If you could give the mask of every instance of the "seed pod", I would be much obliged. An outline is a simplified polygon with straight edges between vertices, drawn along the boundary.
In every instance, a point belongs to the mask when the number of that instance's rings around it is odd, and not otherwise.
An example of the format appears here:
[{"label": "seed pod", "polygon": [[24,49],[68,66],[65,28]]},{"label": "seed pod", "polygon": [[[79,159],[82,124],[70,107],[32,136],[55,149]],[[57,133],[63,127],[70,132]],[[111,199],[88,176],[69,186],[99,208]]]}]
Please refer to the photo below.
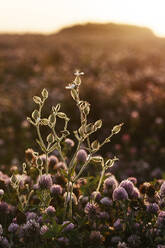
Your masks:
[{"label": "seed pod", "polygon": [[35,120],[37,120],[40,116],[39,111],[38,110],[34,110],[32,114],[32,118]]},{"label": "seed pod", "polygon": [[51,144],[55,141],[54,137],[52,133],[50,133],[47,137],[47,141],[50,145]]},{"label": "seed pod", "polygon": [[41,125],[45,125],[45,126],[49,125],[49,120],[45,118],[43,119],[41,119]]},{"label": "seed pod", "polygon": [[47,99],[48,97],[48,92],[45,88],[43,89],[41,95],[42,93],[43,98]]},{"label": "seed pod", "polygon": [[94,126],[97,130],[98,129],[102,127],[102,120],[99,120],[95,122]]},{"label": "seed pod", "polygon": [[103,161],[103,158],[100,156],[96,156],[94,157],[93,157],[90,159],[94,162],[98,163]]},{"label": "seed pod", "polygon": [[48,119],[51,124],[55,125],[56,120],[56,116],[54,112],[53,114],[50,115]]},{"label": "seed pod", "polygon": [[94,150],[96,150],[100,148],[100,144],[96,139],[93,143],[92,141],[91,148]]},{"label": "seed pod", "polygon": [[66,118],[66,114],[62,112],[58,112],[57,115],[59,118],[64,119]]},{"label": "seed pod", "polygon": [[41,167],[43,164],[43,160],[39,157],[38,157],[36,162],[38,167]]},{"label": "seed pod", "polygon": [[36,96],[35,97],[34,95],[33,100],[36,104],[41,104],[42,101],[40,97]]},{"label": "seed pod", "polygon": [[78,92],[74,89],[71,90],[71,95],[74,100],[77,101],[79,100]]},{"label": "seed pod", "polygon": [[114,126],[112,130],[112,134],[116,134],[120,132],[121,128],[122,127],[124,123],[121,123],[121,124]]}]

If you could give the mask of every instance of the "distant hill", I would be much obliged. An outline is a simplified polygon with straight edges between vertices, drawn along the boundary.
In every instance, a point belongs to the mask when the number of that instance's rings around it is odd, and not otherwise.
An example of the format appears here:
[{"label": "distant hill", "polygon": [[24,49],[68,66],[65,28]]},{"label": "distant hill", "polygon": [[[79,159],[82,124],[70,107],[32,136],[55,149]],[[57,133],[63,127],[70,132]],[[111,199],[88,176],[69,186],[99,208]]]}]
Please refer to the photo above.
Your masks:
[{"label": "distant hill", "polygon": [[117,36],[125,35],[130,36],[134,36],[147,37],[147,36],[151,38],[152,37],[154,36],[153,32],[148,28],[144,27],[140,27],[132,25],[121,24],[109,23],[104,24],[96,23],[86,23],[88,24],[76,25],[69,27],[64,28],[58,32],[58,35],[79,35],[83,36],[85,35],[89,35],[91,36],[96,35]]}]

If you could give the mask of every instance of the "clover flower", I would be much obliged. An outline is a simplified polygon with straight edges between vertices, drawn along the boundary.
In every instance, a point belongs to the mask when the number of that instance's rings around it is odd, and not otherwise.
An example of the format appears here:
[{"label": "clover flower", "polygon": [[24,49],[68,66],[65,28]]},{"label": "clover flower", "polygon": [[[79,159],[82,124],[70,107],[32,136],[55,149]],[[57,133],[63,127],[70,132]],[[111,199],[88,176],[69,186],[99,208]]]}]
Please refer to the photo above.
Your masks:
[{"label": "clover flower", "polygon": [[55,184],[53,184],[50,189],[50,191],[53,196],[60,195],[62,194],[63,189],[62,189],[61,185]]},{"label": "clover flower", "polygon": [[129,180],[123,180],[120,184],[119,186],[124,188],[127,192],[129,196],[131,196],[134,189],[134,184]]},{"label": "clover flower", "polygon": [[4,194],[4,190],[2,189],[0,189],[0,199]]},{"label": "clover flower", "polygon": [[27,212],[26,215],[26,219],[27,221],[33,219],[35,219],[36,220],[38,216],[37,215],[35,212]]},{"label": "clover flower", "polygon": [[123,200],[127,200],[128,198],[128,194],[126,190],[122,187],[117,187],[113,192],[113,200],[116,201]]},{"label": "clover flower", "polygon": [[160,211],[160,212],[157,219],[157,224],[159,228],[164,228],[165,226],[165,211]]},{"label": "clover flower", "polygon": [[38,184],[40,189],[50,189],[52,185],[53,184],[52,179],[50,174],[44,174],[40,176],[39,176],[38,180]]},{"label": "clover flower", "polygon": [[0,247],[5,248],[10,248],[10,246],[9,242],[6,237],[0,236]]},{"label": "clover flower", "polygon": [[3,228],[1,224],[0,225],[0,237],[3,233]]},{"label": "clover flower", "polygon": [[7,203],[2,201],[1,203],[0,201],[0,213],[3,214],[3,213],[7,214],[9,209],[9,208]]},{"label": "clover flower", "polygon": [[64,245],[65,246],[69,245],[69,239],[66,237],[60,237],[57,239],[60,244],[60,245]]},{"label": "clover flower", "polygon": [[93,191],[91,195],[91,197],[93,200],[100,201],[101,197],[101,193],[97,191]]},{"label": "clover flower", "polygon": [[35,221],[37,220],[31,219],[29,220],[22,226],[22,230],[21,231],[24,238],[24,236],[27,237],[31,237],[33,235],[38,234],[40,230],[40,226],[38,222]]},{"label": "clover flower", "polygon": [[160,188],[160,195],[161,197],[165,197],[165,182],[163,182]]},{"label": "clover flower", "polygon": [[99,217],[104,220],[108,220],[110,217],[110,215],[105,211],[103,211],[99,213]]},{"label": "clover flower", "polygon": [[122,230],[123,224],[122,224],[120,219],[118,218],[114,223],[113,225],[116,230]]},{"label": "clover flower", "polygon": [[97,217],[97,216],[100,211],[99,207],[96,203],[92,203],[88,202],[85,207],[84,212],[87,214],[89,219],[93,219]]},{"label": "clover flower", "polygon": [[66,232],[70,231],[74,229],[75,225],[69,221],[64,221],[62,225],[64,225],[68,224],[68,225],[64,227],[63,231]]},{"label": "clover flower", "polygon": [[48,230],[48,227],[45,225],[43,225],[40,230],[40,235],[44,235]]},{"label": "clover flower", "polygon": [[104,193],[111,193],[115,190],[114,189],[118,187],[118,183],[115,177],[113,176],[111,176],[107,178],[104,180],[103,189],[104,189]]},{"label": "clover flower", "polygon": [[74,141],[72,139],[66,138],[68,139],[64,139],[66,140],[64,141],[67,146],[71,148],[74,146]]},{"label": "clover flower", "polygon": [[52,206],[50,206],[45,209],[45,213],[50,216],[53,216],[56,211],[54,207]]},{"label": "clover flower", "polygon": [[138,189],[139,188],[134,187],[132,193],[131,194],[131,198],[136,199],[140,198],[140,193]]},{"label": "clover flower", "polygon": [[105,206],[110,207],[108,206],[112,206],[112,204],[113,204],[111,199],[108,197],[103,197],[100,201],[100,203],[104,205]]},{"label": "clover flower", "polygon": [[91,231],[89,238],[91,242],[96,244],[99,245],[102,243],[103,239],[103,235],[101,235],[100,231]]},{"label": "clover flower", "polygon": [[87,152],[83,149],[80,149],[77,154],[77,162],[80,163],[85,163],[86,160],[88,155],[87,156]]},{"label": "clover flower", "polygon": [[135,248],[133,247],[138,248],[139,248],[141,243],[140,237],[138,235],[134,234],[130,235],[132,236],[129,236],[127,241],[132,248]]},{"label": "clover flower", "polygon": [[129,177],[127,180],[131,181],[135,186],[137,183],[137,178],[133,177]]},{"label": "clover flower", "polygon": [[55,155],[51,155],[49,158],[49,166],[50,168],[54,168],[54,166],[58,163],[58,159]]},{"label": "clover flower", "polygon": [[15,223],[11,223],[8,228],[8,231],[12,233],[18,232],[16,231],[19,229],[19,225]]},{"label": "clover flower", "polygon": [[117,244],[121,241],[121,237],[119,236],[114,236],[111,238],[111,242],[114,244]]},{"label": "clover flower", "polygon": [[157,203],[151,203],[147,205],[147,211],[152,214],[157,214],[159,210],[159,207]]}]

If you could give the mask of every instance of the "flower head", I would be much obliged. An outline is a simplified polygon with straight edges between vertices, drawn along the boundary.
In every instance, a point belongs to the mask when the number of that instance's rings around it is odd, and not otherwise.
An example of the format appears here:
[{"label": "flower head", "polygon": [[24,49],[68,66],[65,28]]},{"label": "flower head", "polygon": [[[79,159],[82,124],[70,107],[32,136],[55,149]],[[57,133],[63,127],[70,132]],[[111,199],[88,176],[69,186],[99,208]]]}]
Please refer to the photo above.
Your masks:
[{"label": "flower head", "polygon": [[115,189],[113,193],[113,200],[115,201],[118,200],[116,201],[123,200],[127,200],[128,198],[128,194],[126,190],[122,187],[119,187]]},{"label": "flower head", "polygon": [[38,180],[38,184],[40,189],[50,189],[50,188],[52,185],[53,184],[52,179],[50,174],[44,174],[40,176],[39,176]]}]

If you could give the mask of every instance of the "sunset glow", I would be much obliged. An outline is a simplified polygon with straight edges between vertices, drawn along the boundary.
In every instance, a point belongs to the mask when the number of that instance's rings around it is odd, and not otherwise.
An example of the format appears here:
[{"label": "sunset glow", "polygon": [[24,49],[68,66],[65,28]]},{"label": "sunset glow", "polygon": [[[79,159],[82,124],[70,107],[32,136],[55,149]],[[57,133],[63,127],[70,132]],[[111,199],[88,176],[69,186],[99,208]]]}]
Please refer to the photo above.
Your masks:
[{"label": "sunset glow", "polygon": [[41,32],[48,33],[53,32],[65,26],[77,23],[92,22],[110,22],[125,23],[149,27],[158,35],[165,36],[165,14],[164,16],[165,2],[162,0],[133,0],[114,0],[82,0],[59,0],[34,0],[15,0],[13,1],[9,0],[1,1],[0,6],[0,32]]}]

